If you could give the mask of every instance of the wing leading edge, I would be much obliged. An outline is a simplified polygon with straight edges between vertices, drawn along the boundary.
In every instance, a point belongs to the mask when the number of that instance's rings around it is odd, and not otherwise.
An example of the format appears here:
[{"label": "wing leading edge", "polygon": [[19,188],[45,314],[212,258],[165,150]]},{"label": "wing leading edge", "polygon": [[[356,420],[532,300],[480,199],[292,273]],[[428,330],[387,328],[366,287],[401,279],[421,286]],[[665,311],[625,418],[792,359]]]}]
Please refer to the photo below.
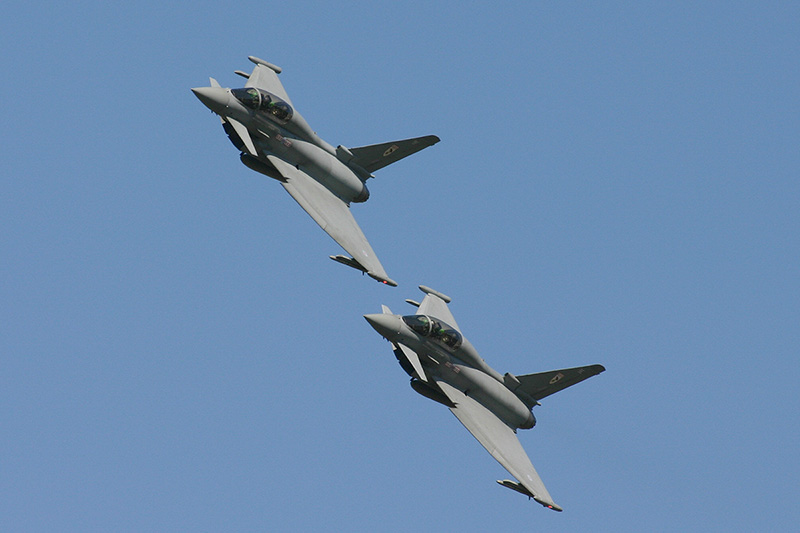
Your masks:
[{"label": "wing leading edge", "polygon": [[368,275],[377,280],[393,286],[398,284],[389,278],[362,231],[356,222],[347,204],[307,174],[273,155],[267,155],[269,160],[286,180],[281,184],[298,203],[320,226],[330,236],[360,264]]},{"label": "wing leading edge", "polygon": [[449,408],[462,424],[503,467],[518,480],[519,484],[508,481],[499,483],[531,497],[543,506],[558,511],[563,511],[552,499],[513,430],[478,402],[445,382],[437,380],[438,385],[447,397],[456,406]]}]

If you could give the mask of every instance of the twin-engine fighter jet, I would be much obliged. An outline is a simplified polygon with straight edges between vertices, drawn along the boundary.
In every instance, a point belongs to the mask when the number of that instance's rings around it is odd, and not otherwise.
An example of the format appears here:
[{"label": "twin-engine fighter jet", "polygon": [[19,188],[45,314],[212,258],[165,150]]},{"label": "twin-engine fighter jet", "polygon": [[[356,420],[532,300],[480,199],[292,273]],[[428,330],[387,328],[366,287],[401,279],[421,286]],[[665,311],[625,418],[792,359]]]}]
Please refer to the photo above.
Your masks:
[{"label": "twin-engine fighter jet", "polygon": [[604,366],[596,365],[516,376],[510,373],[502,375],[487,365],[467,339],[463,337],[447,305],[451,298],[424,286],[419,287],[426,295],[421,304],[411,300],[405,300],[419,309],[416,315],[396,316],[384,305],[382,314],[370,314],[363,316],[376,331],[392,343],[395,355],[403,369],[411,376],[411,386],[417,392],[448,407],[466,428],[501,465],[519,481],[498,480],[499,484],[528,496],[544,506],[557,511],[562,510],[552,499],[516,436],[517,429],[530,429],[536,424],[531,408],[539,404],[539,400],[604,371]]},{"label": "twin-engine fighter jet", "polygon": [[340,255],[330,257],[334,260],[366,273],[378,281],[393,286],[398,285],[389,278],[366,238],[350,212],[349,203],[366,201],[370,194],[364,182],[377,170],[438,142],[438,136],[428,136],[350,149],[343,146],[334,147],[317,136],[295,108],[278,78],[281,68],[250,55],[249,60],[256,65],[251,74],[235,71],[247,79],[245,87],[236,89],[222,88],[214,78],[209,79],[211,86],[191,89],[201,102],[221,117],[224,130],[241,154],[241,161],[249,168],[280,181],[285,189],[300,205],[351,257]]}]

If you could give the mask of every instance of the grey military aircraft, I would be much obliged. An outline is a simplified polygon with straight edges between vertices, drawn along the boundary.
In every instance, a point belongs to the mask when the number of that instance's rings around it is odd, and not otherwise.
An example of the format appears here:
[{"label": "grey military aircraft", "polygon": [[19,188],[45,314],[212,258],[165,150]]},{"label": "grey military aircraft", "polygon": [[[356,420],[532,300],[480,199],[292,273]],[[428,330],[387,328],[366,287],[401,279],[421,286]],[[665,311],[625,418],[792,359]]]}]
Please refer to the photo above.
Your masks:
[{"label": "grey military aircraft", "polygon": [[382,314],[370,314],[363,316],[377,332],[391,342],[395,355],[403,369],[411,376],[411,386],[416,392],[448,407],[466,428],[517,481],[497,480],[501,485],[523,494],[550,509],[561,511],[551,497],[517,438],[517,429],[530,429],[537,423],[531,409],[542,399],[604,371],[604,366],[595,365],[517,376],[510,373],[502,375],[487,365],[467,339],[462,334],[447,305],[451,300],[448,296],[424,286],[419,286],[426,295],[421,304],[412,300],[405,300],[418,308],[417,314],[404,316],[395,315],[384,305]]},{"label": "grey military aircraft", "polygon": [[350,256],[337,255],[330,258],[361,271],[380,282],[393,286],[398,285],[388,276],[350,211],[350,203],[365,202],[370,195],[365,183],[375,171],[438,142],[438,136],[428,136],[349,149],[341,145],[335,148],[317,136],[294,106],[278,78],[281,68],[251,55],[248,59],[256,65],[252,73],[235,72],[248,80],[243,88],[222,88],[214,78],[210,78],[210,87],[192,88],[193,93],[221,119],[224,130],[240,153],[240,160],[249,168],[279,181],[287,191],[300,205]]}]

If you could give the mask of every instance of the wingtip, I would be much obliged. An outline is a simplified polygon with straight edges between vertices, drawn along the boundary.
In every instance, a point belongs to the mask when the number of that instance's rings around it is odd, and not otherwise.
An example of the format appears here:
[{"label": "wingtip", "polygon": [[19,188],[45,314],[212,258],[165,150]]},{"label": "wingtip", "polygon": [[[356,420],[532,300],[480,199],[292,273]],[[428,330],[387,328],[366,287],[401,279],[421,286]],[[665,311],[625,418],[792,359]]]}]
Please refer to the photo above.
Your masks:
[{"label": "wingtip", "polygon": [[373,271],[369,271],[354,258],[342,255],[338,255],[334,256],[329,256],[330,259],[365,273],[374,279],[381,283],[394,287],[398,286],[397,282],[396,282],[384,274],[378,274]]},{"label": "wingtip", "polygon": [[432,295],[438,297],[446,303],[450,303],[452,300],[452,298],[442,293],[424,285],[419,285],[419,289],[424,293]]},{"label": "wingtip", "polygon": [[257,65],[262,65],[269,68],[275,72],[276,74],[280,74],[282,71],[282,69],[276,65],[254,56],[248,56],[248,60]]},{"label": "wingtip", "polygon": [[497,480],[498,484],[527,496],[546,508],[559,512],[563,512],[563,509],[554,502],[550,500],[543,500],[534,495],[530,490],[520,483],[508,479],[504,480]]},{"label": "wingtip", "polygon": [[544,501],[537,498],[534,498],[534,500],[542,505],[547,508],[557,512],[563,512],[563,509],[552,501]]},{"label": "wingtip", "polygon": [[394,287],[398,286],[397,282],[396,282],[390,278],[383,276],[376,275],[372,272],[368,272],[369,276],[381,283],[387,285]]}]

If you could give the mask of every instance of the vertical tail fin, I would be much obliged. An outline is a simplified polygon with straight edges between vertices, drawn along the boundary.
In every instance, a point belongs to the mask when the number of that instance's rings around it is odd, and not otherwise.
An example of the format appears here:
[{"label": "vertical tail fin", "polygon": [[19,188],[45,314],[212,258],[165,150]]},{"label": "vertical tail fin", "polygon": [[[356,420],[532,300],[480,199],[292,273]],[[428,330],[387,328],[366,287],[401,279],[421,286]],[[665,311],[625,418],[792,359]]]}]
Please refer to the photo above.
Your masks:
[{"label": "vertical tail fin", "polygon": [[[557,370],[533,374],[515,376],[520,385],[508,387],[515,393],[530,407],[537,404],[530,401],[535,402],[600,373],[606,370],[602,365],[597,364],[588,366]],[[507,386],[512,384],[516,382],[507,380]]]},{"label": "vertical tail fin", "polygon": [[371,173],[400,160],[440,141],[437,136],[432,135],[421,137],[379,144],[349,149],[353,156],[351,162]]}]

